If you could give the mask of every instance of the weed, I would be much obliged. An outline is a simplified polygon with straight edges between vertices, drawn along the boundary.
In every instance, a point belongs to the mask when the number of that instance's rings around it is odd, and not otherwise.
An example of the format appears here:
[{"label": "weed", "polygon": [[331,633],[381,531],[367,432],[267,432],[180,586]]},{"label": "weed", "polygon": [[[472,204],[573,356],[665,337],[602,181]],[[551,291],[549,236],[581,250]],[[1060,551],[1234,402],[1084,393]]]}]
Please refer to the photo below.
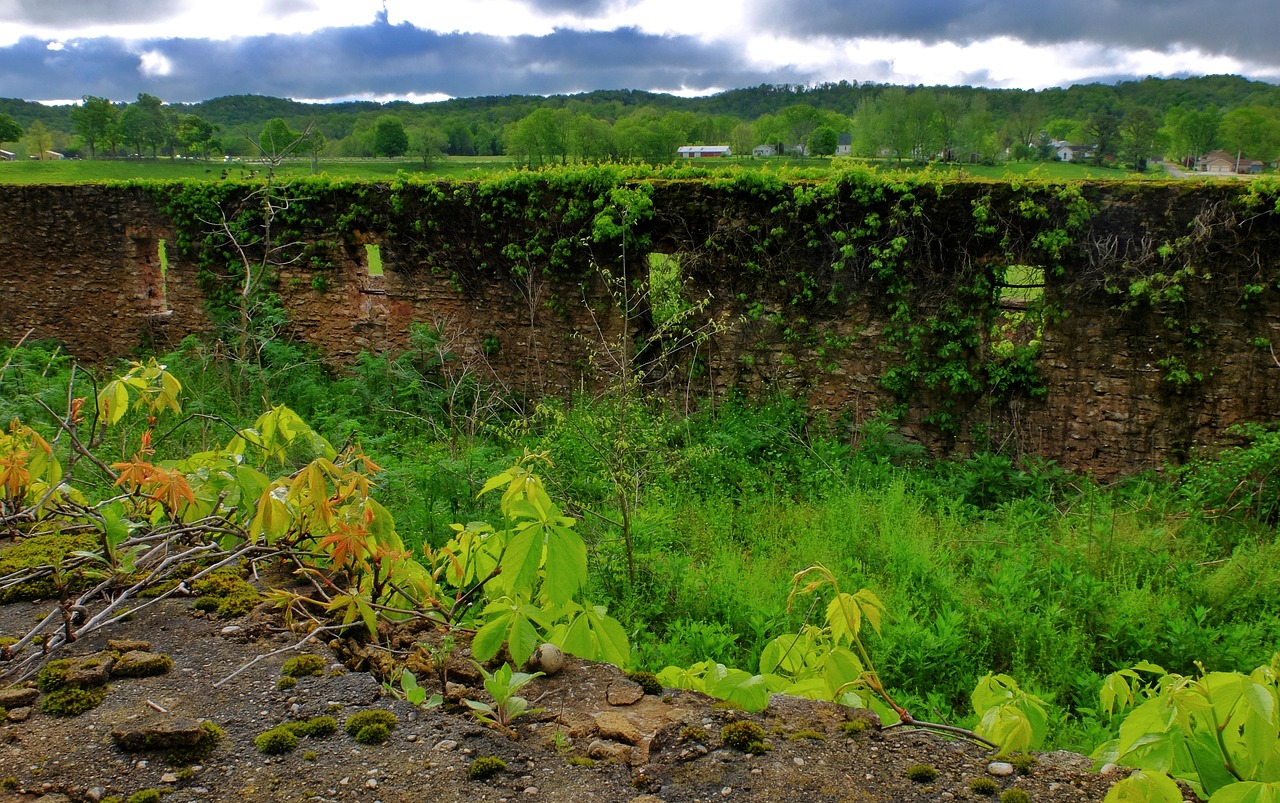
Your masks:
[{"label": "weed", "polygon": [[1032,799],[1030,795],[1026,791],[1019,788],[1013,788],[1002,793],[1000,797],[1000,803],[1031,803]]},{"label": "weed", "polygon": [[653,673],[645,671],[634,671],[627,673],[627,677],[639,685],[645,694],[657,696],[663,695],[664,688]]},{"label": "weed", "polygon": [[294,688],[297,684],[297,680],[294,676],[286,675],[279,678],[276,683],[277,690],[284,691]]},{"label": "weed", "polygon": [[1034,755],[1027,753],[1018,753],[1009,757],[1008,761],[1014,767],[1017,774],[1024,776],[1030,775],[1034,767],[1038,765],[1039,759]]},{"label": "weed", "polygon": [[132,794],[126,799],[126,803],[161,803],[164,790],[153,788],[140,790]]}]

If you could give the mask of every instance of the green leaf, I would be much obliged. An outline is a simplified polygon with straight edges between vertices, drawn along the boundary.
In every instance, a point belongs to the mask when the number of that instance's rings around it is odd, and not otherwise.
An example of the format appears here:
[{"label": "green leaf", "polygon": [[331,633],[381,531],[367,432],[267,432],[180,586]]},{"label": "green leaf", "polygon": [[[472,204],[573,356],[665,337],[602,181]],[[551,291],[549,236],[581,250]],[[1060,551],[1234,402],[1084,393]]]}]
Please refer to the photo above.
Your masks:
[{"label": "green leaf", "polygon": [[498,617],[488,621],[478,629],[473,639],[471,648],[473,656],[477,661],[484,662],[493,658],[501,648],[505,640],[507,630],[510,623],[510,617]]},{"label": "green leaf", "polygon": [[566,627],[560,628],[559,636],[551,640],[568,653],[589,660],[610,662],[624,669],[629,663],[630,653],[627,635],[621,624],[606,615],[604,606],[589,606],[573,616]]},{"label": "green leaf", "polygon": [[1232,784],[1221,789],[1215,793],[1209,798],[1208,803],[1280,803],[1280,781],[1266,783],[1254,781],[1246,781]]},{"label": "green leaf", "polygon": [[1114,785],[1104,799],[1104,803],[1181,803],[1183,799],[1181,791],[1174,780],[1162,772],[1137,771]]},{"label": "green leaf", "polygon": [[566,527],[552,525],[546,529],[546,553],[545,576],[542,592],[553,605],[563,604],[573,597],[586,583],[588,576],[587,555],[585,543],[575,531]]},{"label": "green leaf", "polygon": [[503,582],[502,586],[512,593],[525,593],[531,596],[537,577],[537,572],[541,564],[543,555],[543,530],[541,524],[533,523],[520,530],[509,540],[501,562]]},{"label": "green leaf", "polygon": [[830,694],[829,699],[834,699],[844,692],[849,687],[861,681],[865,673],[865,669],[856,655],[846,648],[836,647],[822,660],[822,675],[829,688]]},{"label": "green leaf", "polygon": [[741,705],[744,710],[751,711],[763,710],[768,705],[770,690],[764,676],[751,674],[739,669],[728,669],[715,685],[711,692],[712,696]]}]

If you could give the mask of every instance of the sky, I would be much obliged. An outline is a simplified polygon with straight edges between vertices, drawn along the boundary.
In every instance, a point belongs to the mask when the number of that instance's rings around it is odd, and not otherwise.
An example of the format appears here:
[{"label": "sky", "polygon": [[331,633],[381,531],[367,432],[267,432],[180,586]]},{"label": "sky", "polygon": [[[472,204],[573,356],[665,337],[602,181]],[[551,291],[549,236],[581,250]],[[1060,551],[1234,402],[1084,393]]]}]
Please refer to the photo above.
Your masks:
[{"label": "sky", "polygon": [[600,89],[638,89],[692,96],[757,85],[839,82],[1035,88],[1140,78],[1230,74],[1280,84],[1276,0],[668,0],[42,0],[0,0],[0,96],[65,103],[89,94],[126,102],[144,91],[170,102],[192,102],[232,94],[257,94],[311,101],[358,99],[423,101],[506,94],[569,94]]}]

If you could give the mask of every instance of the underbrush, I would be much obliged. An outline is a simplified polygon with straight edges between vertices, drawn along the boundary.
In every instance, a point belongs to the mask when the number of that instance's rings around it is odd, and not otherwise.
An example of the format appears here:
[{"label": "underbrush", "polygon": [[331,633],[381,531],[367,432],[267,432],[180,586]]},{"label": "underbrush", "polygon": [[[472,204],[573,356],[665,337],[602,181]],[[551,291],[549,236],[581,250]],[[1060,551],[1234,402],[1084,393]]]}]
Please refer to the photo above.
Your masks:
[{"label": "underbrush", "polygon": [[[821,599],[787,608],[793,575],[816,563],[828,567],[843,587],[873,589],[889,612],[880,637],[868,634],[867,647],[885,682],[903,701],[939,720],[972,726],[968,694],[987,672],[1005,673],[1054,705],[1048,746],[1088,750],[1114,724],[1096,708],[1102,676],[1145,659],[1176,673],[1246,669],[1266,662],[1280,640],[1280,547],[1275,539],[1274,472],[1280,465],[1280,437],[1272,429],[1248,429],[1239,448],[1159,477],[1148,474],[1105,487],[1041,461],[988,454],[953,462],[928,463],[882,419],[854,428],[847,421],[814,418],[794,400],[727,401],[685,417],[654,403],[612,398],[520,405],[484,387],[456,366],[443,331],[422,326],[409,353],[393,357],[365,355],[351,371],[336,371],[302,351],[282,345],[246,378],[194,340],[162,359],[187,389],[186,419],[156,436],[156,459],[173,458],[225,437],[267,404],[287,404],[335,443],[357,441],[381,468],[378,492],[411,550],[443,545],[454,522],[497,519],[497,500],[477,496],[487,480],[525,451],[549,451],[548,486],[580,520],[592,563],[587,597],[603,604],[628,628],[635,669],[652,670],[710,660],[753,671],[771,639],[822,619]],[[32,423],[62,403],[74,365],[54,346],[35,344],[0,352],[0,414]],[[123,435],[98,447],[104,461],[119,460]]]}]

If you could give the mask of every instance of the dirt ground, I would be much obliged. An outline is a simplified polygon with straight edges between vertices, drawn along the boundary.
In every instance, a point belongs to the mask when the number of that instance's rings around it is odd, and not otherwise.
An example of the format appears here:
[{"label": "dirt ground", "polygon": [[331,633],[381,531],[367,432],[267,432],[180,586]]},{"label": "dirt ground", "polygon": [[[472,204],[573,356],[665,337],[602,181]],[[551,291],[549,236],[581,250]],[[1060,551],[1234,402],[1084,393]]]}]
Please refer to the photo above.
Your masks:
[{"label": "dirt ground", "polygon": [[[343,667],[330,647],[312,642],[302,650],[320,656],[326,669],[279,690],[282,666],[296,651],[271,654],[298,642],[266,604],[240,619],[222,620],[194,613],[189,600],[169,599],[104,632],[75,643],[59,657],[104,657],[109,639],[147,642],[131,648],[172,658],[172,670],[153,677],[111,677],[103,703],[78,717],[53,717],[41,711],[41,699],[11,708],[0,730],[0,801],[99,801],[156,788],[166,802],[244,800],[297,801],[635,801],[869,801],[998,800],[1007,789],[1022,788],[1033,801],[1100,801],[1122,773],[1095,774],[1088,759],[1069,753],[1040,754],[1026,773],[993,774],[989,752],[969,743],[918,732],[873,727],[850,734],[849,711],[836,706],[776,696],[767,710],[757,715],[722,709],[700,694],[670,690],[649,695],[613,666],[568,659],[560,673],[533,681],[522,693],[544,710],[518,719],[508,734],[484,726],[458,705],[425,710],[386,694],[372,674]],[[330,735],[303,737],[295,749],[272,757],[258,750],[253,739],[278,723],[332,715],[339,729]],[[399,721],[383,744],[360,744],[341,728],[350,715],[373,707],[392,711]],[[192,765],[165,749],[124,750],[121,743],[153,747],[166,739],[202,738],[202,721],[216,722],[224,737]],[[0,635],[17,636],[51,608],[48,601],[0,606]],[[722,728],[739,719],[761,726],[767,750],[755,756],[723,745]],[[487,700],[475,680],[460,672],[450,690],[455,697]],[[474,760],[498,757],[506,767],[484,781],[468,777]],[[923,764],[937,771],[933,780],[911,780],[908,769]],[[971,786],[977,778],[995,782],[984,797]]]}]

